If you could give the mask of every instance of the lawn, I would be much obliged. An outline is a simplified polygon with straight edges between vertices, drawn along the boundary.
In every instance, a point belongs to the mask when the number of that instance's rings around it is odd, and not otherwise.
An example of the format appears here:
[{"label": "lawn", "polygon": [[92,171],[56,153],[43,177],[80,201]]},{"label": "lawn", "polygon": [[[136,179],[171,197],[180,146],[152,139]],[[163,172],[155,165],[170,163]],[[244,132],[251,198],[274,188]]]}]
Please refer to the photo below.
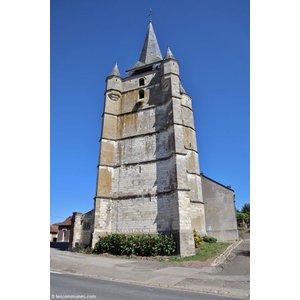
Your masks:
[{"label": "lawn", "polygon": [[226,242],[222,242],[210,243],[202,242],[199,248],[196,249],[196,255],[188,257],[172,256],[168,257],[166,261],[175,262],[196,261],[205,261],[216,257],[224,251],[231,243]]}]

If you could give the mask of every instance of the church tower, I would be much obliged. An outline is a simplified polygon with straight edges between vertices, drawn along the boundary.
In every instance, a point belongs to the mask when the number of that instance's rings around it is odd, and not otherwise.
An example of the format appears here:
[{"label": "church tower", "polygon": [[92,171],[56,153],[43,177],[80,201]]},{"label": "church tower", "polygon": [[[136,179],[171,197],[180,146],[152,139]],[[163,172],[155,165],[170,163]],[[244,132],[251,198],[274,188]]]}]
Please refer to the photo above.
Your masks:
[{"label": "church tower", "polygon": [[197,230],[201,235],[205,235],[205,215],[195,129],[193,115],[191,98],[185,91],[181,83],[179,63],[169,48],[163,58],[162,56],[152,24],[150,21],[139,61],[126,71],[126,76],[122,77],[116,64],[106,80],[105,103],[104,107],[97,180],[96,193],[94,200],[94,223],[92,247],[97,242],[99,237],[111,233],[142,234],[173,233],[176,238],[179,252],[181,256],[189,256],[195,253],[193,229]]}]

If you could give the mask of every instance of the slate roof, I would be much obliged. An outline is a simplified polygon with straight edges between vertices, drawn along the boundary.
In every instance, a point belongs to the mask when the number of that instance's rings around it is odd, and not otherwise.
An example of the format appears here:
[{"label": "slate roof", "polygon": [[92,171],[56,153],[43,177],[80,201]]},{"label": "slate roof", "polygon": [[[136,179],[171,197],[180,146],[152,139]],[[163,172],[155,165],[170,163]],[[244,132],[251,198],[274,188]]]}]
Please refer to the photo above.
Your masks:
[{"label": "slate roof", "polygon": [[166,54],[164,58],[165,59],[172,59],[170,58],[174,59],[175,59],[175,58],[170,48],[168,47]]},{"label": "slate roof", "polygon": [[162,60],[162,56],[153,27],[151,22],[149,22],[149,24],[142,51],[140,57],[139,61],[143,62],[143,63],[147,64]]},{"label": "slate roof", "polygon": [[117,76],[121,77],[119,69],[117,63],[116,63],[110,74],[110,76]]},{"label": "slate roof", "polygon": [[152,23],[150,21],[148,27],[148,28],[139,60],[130,68],[130,70],[139,67],[157,62],[162,60],[163,59],[158,43],[153,27]]}]

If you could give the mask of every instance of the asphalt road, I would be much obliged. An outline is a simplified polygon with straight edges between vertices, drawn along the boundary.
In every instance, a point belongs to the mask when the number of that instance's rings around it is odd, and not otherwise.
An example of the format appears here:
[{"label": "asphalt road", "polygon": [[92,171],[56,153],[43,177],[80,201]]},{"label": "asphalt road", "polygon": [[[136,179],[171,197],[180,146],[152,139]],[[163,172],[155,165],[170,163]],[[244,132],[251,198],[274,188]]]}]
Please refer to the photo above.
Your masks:
[{"label": "asphalt road", "polygon": [[229,275],[238,275],[236,276],[245,275],[249,275],[250,273],[250,239],[246,240],[235,249],[232,252],[228,257],[224,263],[219,266],[219,268],[223,269],[219,272],[219,274],[224,276]]},{"label": "asphalt road", "polygon": [[[68,295],[67,299],[86,299],[109,300],[152,300],[180,300],[184,299],[195,300],[232,300],[233,298],[211,295],[166,289],[155,288],[143,286],[101,280],[92,278],[66,274],[61,274],[51,273],[50,278],[50,299],[62,299],[63,297]],[[74,297],[68,297],[73,295]],[[82,297],[78,297],[80,294]]]}]

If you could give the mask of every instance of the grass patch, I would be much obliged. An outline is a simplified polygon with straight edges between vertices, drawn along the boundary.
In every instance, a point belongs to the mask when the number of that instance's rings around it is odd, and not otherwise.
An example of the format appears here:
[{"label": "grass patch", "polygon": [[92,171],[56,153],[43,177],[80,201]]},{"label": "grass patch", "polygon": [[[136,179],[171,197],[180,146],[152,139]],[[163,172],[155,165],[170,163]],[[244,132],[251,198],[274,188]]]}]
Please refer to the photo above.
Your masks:
[{"label": "grass patch", "polygon": [[240,227],[239,226],[238,231],[243,232],[245,233],[250,232],[250,228]]},{"label": "grass patch", "polygon": [[172,256],[168,257],[167,261],[176,262],[197,261],[205,261],[207,260],[215,257],[222,253],[231,243],[225,242],[221,242],[211,243],[201,242],[201,243],[200,247],[196,249],[196,255],[188,257]]}]

